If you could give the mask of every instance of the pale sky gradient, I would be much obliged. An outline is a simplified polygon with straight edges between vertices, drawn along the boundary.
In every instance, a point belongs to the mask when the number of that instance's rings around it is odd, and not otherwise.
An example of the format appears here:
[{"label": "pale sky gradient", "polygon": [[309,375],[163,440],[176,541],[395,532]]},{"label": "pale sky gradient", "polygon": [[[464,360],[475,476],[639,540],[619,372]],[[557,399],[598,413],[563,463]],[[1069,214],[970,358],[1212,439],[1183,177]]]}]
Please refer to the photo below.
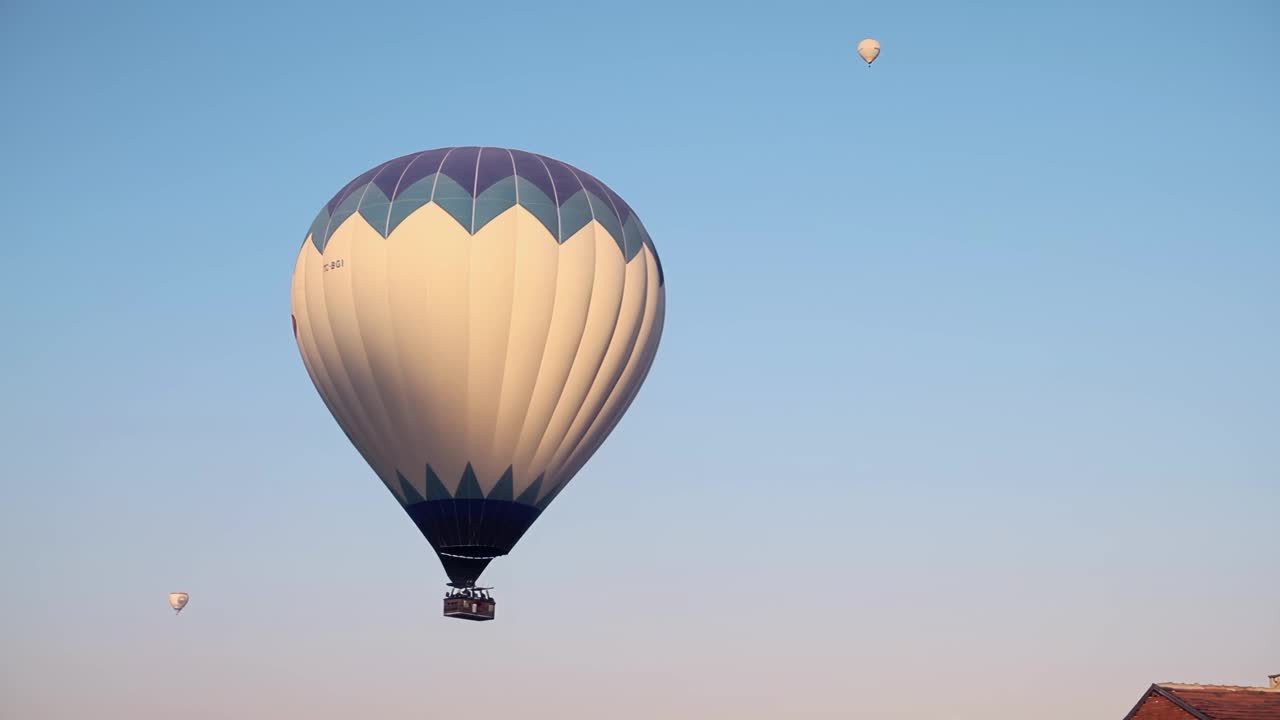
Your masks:
[{"label": "pale sky gradient", "polygon": [[[9,247],[0,257],[0,438],[0,717],[20,719],[433,718],[466,711],[473,718],[1045,720],[1122,717],[1152,680],[1259,684],[1280,666],[1280,6],[1273,2],[852,2],[720,3],[382,2],[54,3],[0,3],[0,199]],[[290,333],[288,289],[295,253],[317,209],[355,174],[398,154],[458,143],[511,146],[555,156],[603,179],[639,212],[664,259],[669,305],[664,341],[647,384],[619,429],[515,549],[485,574],[499,600],[497,622],[476,625],[440,617],[445,577],[429,547],[338,429],[308,379]],[[881,58],[868,70],[853,50],[866,34],[883,42]],[[192,593],[177,619],[164,601],[171,589]]]}]

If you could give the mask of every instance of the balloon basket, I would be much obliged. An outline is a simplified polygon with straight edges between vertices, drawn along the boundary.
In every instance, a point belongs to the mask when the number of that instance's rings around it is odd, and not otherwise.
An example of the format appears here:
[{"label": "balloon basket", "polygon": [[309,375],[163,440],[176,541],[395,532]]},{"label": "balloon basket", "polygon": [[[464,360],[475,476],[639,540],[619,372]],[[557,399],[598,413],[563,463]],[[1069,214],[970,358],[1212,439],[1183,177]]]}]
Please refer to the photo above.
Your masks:
[{"label": "balloon basket", "polygon": [[486,591],[463,590],[450,592],[444,599],[443,616],[474,621],[486,621],[494,619],[496,602]]}]

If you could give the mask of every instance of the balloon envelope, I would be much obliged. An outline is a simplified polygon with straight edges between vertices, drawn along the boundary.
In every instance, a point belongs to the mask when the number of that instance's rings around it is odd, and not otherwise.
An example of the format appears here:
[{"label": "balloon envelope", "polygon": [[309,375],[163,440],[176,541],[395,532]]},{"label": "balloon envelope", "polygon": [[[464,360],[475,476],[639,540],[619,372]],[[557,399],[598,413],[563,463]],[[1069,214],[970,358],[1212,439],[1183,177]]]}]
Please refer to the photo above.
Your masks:
[{"label": "balloon envelope", "polygon": [[171,608],[177,613],[181,611],[187,604],[189,600],[189,595],[184,592],[175,592],[169,594],[168,598]]},{"label": "balloon envelope", "polygon": [[871,38],[867,38],[860,41],[857,46],[857,51],[860,56],[869,66],[877,58],[880,52],[880,43],[876,40]]},{"label": "balloon envelope", "polygon": [[291,293],[294,335],[309,376],[340,427],[436,550],[453,584],[472,585],[493,557],[505,555],[605,440],[633,401],[654,360],[664,321],[666,284],[655,246],[637,215],[620,196],[588,173],[546,156],[494,147],[453,147],[414,153],[382,163],[353,179],[322,208],[305,237],[295,263]]}]

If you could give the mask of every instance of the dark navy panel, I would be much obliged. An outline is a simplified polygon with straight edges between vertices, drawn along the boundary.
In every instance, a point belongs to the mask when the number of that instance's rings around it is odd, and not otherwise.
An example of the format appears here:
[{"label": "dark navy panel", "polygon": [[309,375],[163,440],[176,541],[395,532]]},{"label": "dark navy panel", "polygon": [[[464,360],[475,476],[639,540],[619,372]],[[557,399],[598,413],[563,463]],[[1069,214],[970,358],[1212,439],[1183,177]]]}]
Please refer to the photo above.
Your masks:
[{"label": "dark navy panel", "polygon": [[346,199],[356,189],[361,187],[369,181],[378,171],[383,165],[379,165],[359,175],[344,186],[338,193],[334,195],[326,205],[325,209],[332,214],[335,208]]},{"label": "dark navy panel", "polygon": [[555,201],[562,206],[573,196],[584,189],[574,172],[565,164],[550,158],[543,157],[552,178],[556,191]]},{"label": "dark navy panel", "polygon": [[408,166],[419,153],[415,153],[396,158],[383,164],[373,178],[373,182],[386,198],[391,198],[403,173]]},{"label": "dark navy panel", "polygon": [[446,500],[430,500],[409,505],[404,508],[420,531],[440,556],[452,582],[459,583],[474,582],[487,564],[487,559],[508,554],[541,513],[539,508],[511,501],[487,499],[450,499]]},{"label": "dark navy panel", "polygon": [[516,174],[520,177],[526,179],[542,191],[546,196],[554,202],[556,197],[549,172],[543,161],[538,157],[530,153],[519,151],[512,151],[516,166]]},{"label": "dark navy panel", "polygon": [[399,182],[399,189],[397,193],[402,192],[416,182],[437,172],[440,168],[441,164],[450,148],[442,148],[418,153],[411,161]]},{"label": "dark navy panel", "polygon": [[506,149],[489,147],[481,149],[475,180],[475,192],[477,196],[496,183],[510,177],[515,174],[513,162],[511,155]]},{"label": "dark navy panel", "polygon": [[477,157],[480,152],[480,147],[460,147],[454,149],[445,159],[440,169],[442,174],[454,180],[469,197],[474,197],[477,165]]},{"label": "dark navy panel", "polygon": [[623,198],[597,178],[580,170],[578,172],[585,178],[589,178],[600,186],[608,195],[608,199],[612,201],[619,218],[620,222],[624,223],[635,214],[632,208],[627,204]]}]

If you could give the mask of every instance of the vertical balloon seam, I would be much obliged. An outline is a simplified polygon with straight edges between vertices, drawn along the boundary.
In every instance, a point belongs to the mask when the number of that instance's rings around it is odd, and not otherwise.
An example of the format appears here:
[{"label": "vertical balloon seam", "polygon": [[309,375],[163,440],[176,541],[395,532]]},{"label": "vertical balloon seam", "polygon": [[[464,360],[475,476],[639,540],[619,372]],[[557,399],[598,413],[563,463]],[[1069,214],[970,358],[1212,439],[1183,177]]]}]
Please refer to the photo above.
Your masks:
[{"label": "vertical balloon seam", "polygon": [[[611,396],[607,411],[603,411],[603,423],[598,418],[599,426],[594,425],[589,431],[592,440],[574,452],[566,463],[567,473],[576,474],[595,453],[609,435],[618,418],[624,413],[629,402],[626,397],[634,388],[635,378],[640,372],[640,368],[652,359],[650,352],[653,341],[654,321],[660,309],[661,289],[646,284],[646,300],[642,310],[638,343],[644,343],[641,347],[633,352],[624,366],[618,382],[622,386],[616,404]],[[653,292],[653,316],[649,315],[649,292],[651,288]],[[598,432],[599,428],[606,429]],[[650,324],[646,328],[647,320]]]},{"label": "vertical balloon seam", "polygon": [[[322,255],[326,246],[327,246],[330,235],[330,227],[333,221],[334,212],[346,198],[342,195],[354,184],[366,175],[368,171],[357,176],[341,189],[338,194],[328,202],[323,210],[327,214],[325,228],[316,247]],[[332,203],[332,207],[328,206]]]},{"label": "vertical balloon seam", "polygon": [[382,236],[389,239],[391,232],[390,226],[391,212],[392,207],[399,192],[400,186],[406,176],[413,165],[425,155],[422,151],[414,154],[412,158],[401,172],[388,200],[388,212],[386,220],[383,227]]},{"label": "vertical balloon seam", "polygon": [[[519,273],[518,269],[522,247],[520,234],[521,225],[517,216],[515,228],[516,237],[515,254],[513,262],[512,295],[512,321],[508,328],[508,339],[503,365],[503,373],[498,393],[498,406],[499,410],[494,419],[495,426],[490,445],[491,452],[498,443],[498,429],[501,424],[501,409],[504,405],[503,400],[508,390],[507,377],[513,369],[511,353],[511,336],[514,329],[514,324]],[[516,502],[520,494],[515,489],[521,484],[517,478],[520,468],[516,467],[514,454],[518,450],[520,437],[523,432],[524,419],[515,429],[516,438],[512,444],[512,470],[513,474],[512,493],[512,500]],[[513,163],[513,177],[519,177],[514,154],[509,152]],[[526,467],[528,482],[532,484],[532,475]],[[552,182],[554,195],[554,182],[547,170],[548,181]],[[554,287],[551,314],[554,315]],[[528,411],[529,402],[524,403],[526,416]],[[516,185],[517,199],[519,190],[519,181]],[[529,401],[531,401],[533,388],[531,388]],[[538,225],[546,229],[540,220]],[[547,324],[549,333],[550,317]],[[557,274],[559,265],[557,259]],[[536,385],[536,371],[534,376]]]},{"label": "vertical balloon seam", "polygon": [[[390,359],[394,369],[394,377],[397,387],[403,391],[408,385],[399,352],[402,342],[396,320],[396,304],[391,301],[392,285],[390,278],[392,250],[390,224],[391,210],[402,182],[412,165],[423,157],[423,153],[416,153],[406,165],[392,190],[388,203],[388,212],[384,227],[384,237],[387,245],[384,259],[387,281],[384,288],[384,292],[391,345]],[[412,402],[406,403],[402,401],[397,403],[397,421],[404,420],[407,414],[410,427],[421,427],[421,419],[417,404]],[[402,472],[409,469],[398,467],[402,462],[406,462],[413,454],[410,450],[394,460],[396,474],[400,477]],[[395,494],[402,502],[402,506],[410,505],[408,496],[401,492]],[[414,480],[408,480],[412,487]]]},{"label": "vertical balloon seam", "polygon": [[[458,148],[452,147],[446,150],[441,158],[440,163],[432,177],[432,187],[426,205],[434,203],[443,210],[444,208],[436,201],[435,197],[440,178],[443,174],[443,168],[449,157]],[[427,458],[428,466],[434,458]],[[456,514],[454,520],[456,526]],[[448,490],[447,485],[444,489]],[[456,493],[456,485],[454,491]]]},{"label": "vertical balloon seam", "polygon": [[439,166],[433,176],[432,189],[427,203],[435,202],[435,195],[438,184],[444,165],[448,158],[457,148],[449,148],[443,155]]},{"label": "vertical balloon seam", "polygon": [[[364,436],[350,422],[344,423],[342,417],[352,417],[354,413],[350,413],[345,400],[338,391],[334,380],[316,340],[317,336],[316,325],[321,320],[313,317],[312,307],[309,299],[314,292],[308,280],[310,261],[306,255],[301,255],[298,261],[303,265],[303,272],[299,275],[298,289],[303,312],[297,314],[303,315],[304,332],[299,333],[298,339],[305,365],[315,366],[317,372],[312,373],[313,382],[323,402],[330,411],[339,427],[360,455],[367,461],[370,455]],[[335,406],[339,412],[334,412]]]},{"label": "vertical balloon seam", "polygon": [[[629,378],[617,405],[604,414],[604,421],[598,432],[590,431],[591,441],[575,451],[566,464],[567,472],[574,476],[591,459],[611,434],[631,405],[648,375],[655,357],[661,336],[664,312],[663,290],[660,286],[654,292],[654,312],[652,325],[645,333],[643,317],[641,323],[644,345],[633,358],[634,367],[630,361],[623,371],[622,377]],[[630,370],[634,370],[636,377],[628,377]],[[647,300],[644,312],[648,311]]]},{"label": "vertical balloon seam", "polygon": [[[381,373],[374,371],[368,345],[361,322],[360,305],[356,302],[357,286],[360,278],[366,276],[366,272],[361,270],[363,264],[352,263],[347,279],[352,312],[352,320],[356,336],[359,355],[368,371],[369,379],[373,387],[377,408],[381,410],[382,425],[393,452],[383,463],[390,463],[391,467],[375,468],[375,472],[390,487],[395,486],[389,473],[395,470],[396,459],[404,455],[400,435],[395,432],[396,424],[389,409],[388,395],[379,379]],[[365,215],[360,212],[371,187],[376,189],[375,180],[389,167],[389,163],[383,165],[374,173],[357,203],[355,213],[377,234],[376,229]],[[356,251],[354,244],[362,236],[352,232],[350,251],[353,255]],[[384,267],[384,287],[387,248],[384,241],[381,251]]]},{"label": "vertical balloon seam", "polygon": [[[624,341],[624,349],[620,352],[616,369],[612,370],[605,382],[608,389],[590,414],[590,418],[579,428],[576,438],[567,437],[552,458],[553,468],[558,476],[564,477],[565,484],[574,477],[577,472],[566,474],[571,465],[571,461],[584,444],[589,443],[598,420],[615,396],[626,391],[622,384],[622,378],[635,353],[644,348],[636,348],[644,328],[644,316],[648,302],[648,270],[646,265],[640,278],[641,288],[640,304],[636,311],[634,327]],[[624,280],[623,296],[625,301],[626,280]],[[610,342],[611,349],[614,337]]]},{"label": "vertical balloon seam", "polygon": [[579,458],[575,473],[585,465],[611,435],[613,431],[625,416],[638,395],[652,369],[656,355],[663,325],[664,311],[662,296],[658,295],[653,326],[647,338],[646,352],[638,365],[636,376],[627,388],[625,399],[618,407],[616,412],[599,435],[591,451]]},{"label": "vertical balloon seam", "polygon": [[[575,439],[573,431],[583,415],[583,410],[601,378],[604,363],[617,336],[618,324],[626,297],[628,278],[628,265],[625,255],[626,241],[625,226],[619,221],[619,231],[622,235],[622,283],[618,293],[618,301],[613,313],[614,320],[609,339],[605,344],[582,400],[571,418],[565,433],[551,453],[548,460],[548,469],[558,476],[558,462],[568,443],[577,444],[589,429],[590,421],[582,428]],[[604,396],[596,406],[596,411],[587,414],[595,415],[616,389],[616,377],[613,382],[615,387],[607,387],[604,391]],[[614,208],[615,215],[621,216],[616,205],[607,193],[602,193]],[[565,485],[572,477],[558,477],[558,482]],[[596,185],[603,185],[597,181]]]},{"label": "vertical balloon seam", "polygon": [[[332,347],[331,357],[323,362],[330,385],[339,402],[348,409],[344,416],[349,419],[349,433],[360,437],[362,441],[356,445],[357,449],[376,472],[376,459],[385,453],[382,444],[376,437],[376,429],[369,420],[366,410],[347,371],[339,343],[334,340],[336,335],[329,313],[330,300],[326,284],[321,280],[316,291],[323,308],[312,327],[313,333],[318,327],[329,335],[330,341],[322,344]],[[317,342],[317,352],[323,354],[319,347]]]},{"label": "vertical balloon seam", "polygon": [[[440,177],[449,177],[444,175],[444,165],[448,163],[449,157],[457,150],[461,150],[460,147],[452,147],[444,154],[444,158],[440,162],[440,167],[436,172],[434,181],[431,184],[431,198],[430,202],[435,202],[435,205],[449,215],[453,216],[444,205],[440,204],[440,200],[436,200],[435,193],[439,190],[440,184]],[[456,506],[452,506],[449,515],[453,517],[454,538],[456,538],[456,542],[450,543],[454,546],[461,546],[463,536],[462,519],[460,518],[461,512],[457,511]],[[458,492],[462,487],[462,480],[466,478],[466,469],[471,463],[463,459],[464,465],[460,476],[457,483],[453,487],[452,496],[457,498]],[[471,247],[470,238],[467,239],[467,292],[470,292],[471,284],[470,271],[471,273]],[[470,338],[471,334],[471,299],[467,296],[467,337]],[[467,506],[467,525],[471,525],[470,520],[471,509]],[[453,182],[461,187],[461,183],[454,181]],[[465,387],[466,380],[463,378],[463,387]],[[479,150],[475,153],[479,157]],[[472,198],[472,205],[476,201]],[[467,438],[464,431],[463,438]],[[437,242],[441,238],[436,238]],[[448,486],[444,488],[448,490]]]},{"label": "vertical balloon seam", "polygon": [[[514,155],[508,148],[506,151],[512,167],[513,188],[514,196],[513,234],[512,245],[511,306],[507,318],[506,339],[502,350],[503,360],[500,373],[488,443],[490,456],[495,443],[501,414],[502,398],[510,356],[511,335],[515,322],[516,280],[519,276],[518,266],[520,254],[520,231],[521,223],[518,172]],[[506,522],[509,504],[502,498],[495,498],[501,502],[494,508],[496,512],[495,522],[500,531],[507,526]],[[511,501],[514,502],[514,467],[509,465],[506,473],[511,474]],[[486,499],[496,494],[501,483],[501,477],[486,495]],[[501,534],[496,541],[501,542]],[[488,506],[487,502],[481,506]]]},{"label": "vertical balloon seam", "polygon": [[[622,284],[612,311],[612,321],[608,339],[600,349],[594,362],[583,354],[586,336],[585,329],[565,384],[580,368],[593,368],[587,372],[587,382],[575,409],[569,413],[562,435],[557,440],[554,435],[544,438],[544,442],[550,441],[549,449],[546,453],[546,469],[555,479],[555,484],[560,486],[569,480],[559,476],[554,467],[555,460],[572,431],[598,380],[602,366],[615,335],[624,297],[626,281],[626,265],[622,264]],[[593,287],[593,292],[584,325],[588,325],[591,319],[598,313],[596,303],[598,282]],[[561,394],[560,403],[573,402]],[[600,232],[598,224],[593,226],[593,236]],[[596,236],[595,240],[598,254],[601,240]],[[603,234],[609,235],[606,229]]]},{"label": "vertical balloon seam", "polygon": [[[648,280],[646,274],[639,279],[641,285],[641,297],[636,320],[615,360],[617,367],[609,371],[602,384],[603,391],[592,409],[584,415],[581,407],[570,426],[568,432],[550,459],[550,468],[562,483],[567,483],[574,475],[563,475],[568,460],[590,434],[597,417],[619,391],[619,382],[635,348],[635,341],[643,325],[643,315],[647,294],[645,290]],[[597,371],[588,394],[596,390],[596,385],[602,381],[603,360],[607,359],[617,340],[618,319],[615,324],[600,367]],[[623,264],[624,279],[619,302],[617,317],[621,319],[621,309],[625,302],[628,285],[631,281],[627,278],[628,264]],[[577,433],[573,433],[576,425]]]},{"label": "vertical balloon seam", "polygon": [[[533,378],[528,398],[524,404],[525,408],[513,450],[513,462],[520,460],[520,449],[528,428],[530,414],[533,408],[533,399],[536,397],[542,368],[545,362],[556,311],[562,259],[559,237],[561,227],[559,190],[545,158],[536,156],[547,172],[548,180],[552,188],[557,217],[557,237],[556,276],[551,289],[552,297],[546,331],[542,342],[543,346]],[[535,477],[531,456],[529,466],[524,471],[528,477]]]},{"label": "vertical balloon seam", "polygon": [[[585,337],[598,282],[597,265],[599,251],[595,225],[589,222],[574,232],[561,246],[560,252],[565,252],[564,248],[572,239],[586,229],[590,228],[590,238],[579,237],[577,242],[587,244],[591,251],[591,284],[578,322],[571,323],[568,327],[577,329],[577,340],[573,344],[574,349],[572,354],[568,356],[567,366],[557,382],[554,378],[549,381],[556,390],[552,394],[551,408],[544,421],[534,443],[530,463],[544,474],[549,476],[547,464],[539,461],[544,459],[544,445],[547,439],[547,434],[551,429],[565,400],[565,393],[581,353]],[[582,186],[581,191],[593,220],[595,216],[590,198]],[[576,175],[571,174],[581,187],[581,183]],[[552,477],[548,484],[554,484],[556,478]],[[563,169],[568,170],[567,166],[561,163]],[[557,353],[556,358],[565,357]],[[570,198],[578,193],[571,193]]]},{"label": "vertical balloon seam", "polygon": [[[595,225],[589,222],[591,232],[590,243],[592,254],[591,285],[583,308],[581,320],[571,327],[580,326],[573,353],[569,360],[568,366],[558,382],[558,390],[552,395],[555,399],[533,446],[531,461],[538,467],[545,471],[547,466],[535,464],[542,457],[542,447],[548,431],[555,420],[557,412],[564,400],[563,394],[579,357],[587,329],[587,321],[590,317],[591,306],[594,300],[597,282],[596,257],[598,250]],[[595,215],[590,196],[581,182],[564,163],[560,163],[578,182],[594,221]],[[554,485],[556,481],[553,477],[550,484]],[[559,251],[564,253],[564,244]],[[578,242],[583,242],[586,238],[580,238]],[[580,228],[575,234],[580,233]]]},{"label": "vertical balloon seam", "polygon": [[[624,361],[613,391],[606,400],[601,409],[604,423],[599,416],[588,426],[584,438],[561,464],[557,473],[561,477],[575,477],[577,473],[593,455],[603,441],[603,437],[599,434],[600,428],[608,425],[609,419],[615,413],[622,399],[629,390],[630,385],[629,381],[637,365],[643,361],[643,355],[634,349]],[[645,315],[648,311],[648,286],[646,282],[645,299],[640,310],[640,316],[637,324],[639,333],[643,334]]]},{"label": "vertical balloon seam", "polygon": [[[599,375],[601,366],[608,354],[608,350],[616,331],[618,318],[625,294],[626,276],[625,250],[622,250],[623,257],[622,270],[623,281],[613,313],[613,322],[609,340],[604,345],[600,352],[600,356],[594,364],[595,368],[590,374],[590,380],[577,407],[570,415],[565,428],[565,436],[557,440],[552,439],[553,445],[550,452],[547,456],[547,468],[555,478],[555,484],[562,484],[566,480],[555,475],[552,465],[564,442],[568,439],[568,435],[572,430],[577,417],[581,412]],[[578,368],[578,363],[581,358],[586,331],[586,327],[570,367],[570,371],[566,378],[566,387],[568,378],[573,377],[573,371]],[[591,310],[595,307],[595,293],[596,287],[594,270],[592,292],[587,305],[587,316],[584,320],[585,327],[592,316]],[[578,173],[569,168],[578,180],[588,198],[589,205],[592,209],[593,220],[597,217],[594,208],[595,204],[586,188],[586,184]],[[592,237],[596,254],[600,252],[597,226],[603,227],[597,220],[592,226]],[[616,244],[618,238],[613,238],[606,228],[606,235],[610,235],[610,239]],[[563,390],[559,402],[564,402]],[[597,255],[596,260],[596,269],[600,260]]]},{"label": "vertical balloon seam", "polygon": [[[502,363],[489,431],[486,454],[491,456],[496,442],[501,417],[502,399],[509,367],[512,332],[515,324],[515,312],[517,280],[519,276],[519,264],[521,244],[520,232],[521,228],[520,204],[518,174],[514,154],[506,150],[512,167],[513,189],[515,201],[513,206],[512,229],[513,234],[510,287],[510,307],[507,316],[506,336],[502,351]],[[485,497],[492,496],[498,489],[501,477],[489,490]],[[509,465],[508,472],[512,473],[512,498],[514,501],[514,468]]]},{"label": "vertical balloon seam", "polygon": [[[431,190],[426,201],[422,207],[429,205],[434,201],[435,192],[441,172],[445,162],[455,148],[448,148],[442,154],[436,168],[431,174],[432,182]],[[423,462],[424,466],[422,473],[425,490],[428,484],[426,473],[431,472],[430,465],[432,458],[419,458],[414,459],[418,462]],[[422,282],[430,284],[430,280],[425,274],[422,278]],[[409,214],[416,212],[422,208],[417,208]],[[435,511],[433,506],[428,505],[433,508],[433,514],[438,515]],[[420,154],[424,156],[429,153],[424,152]],[[456,528],[456,516],[454,519]],[[418,418],[422,419],[420,413]]]},{"label": "vertical balloon seam", "polygon": [[[501,415],[502,401],[510,360],[511,337],[515,323],[515,310],[517,279],[519,275],[520,245],[521,241],[520,234],[521,225],[517,210],[517,216],[513,218],[513,233],[515,237],[513,243],[512,274],[511,281],[511,306],[506,334],[507,339],[504,346],[502,370],[496,395],[496,404],[492,427],[489,437],[488,450],[491,455],[496,444]],[[518,173],[514,156],[509,149],[507,151],[512,164],[514,182],[515,207],[520,208]]]},{"label": "vertical balloon seam", "polygon": [[[368,438],[368,445],[374,454],[370,463],[376,474],[382,479],[383,473],[378,466],[382,463],[376,461],[387,456],[387,441],[374,419],[364,394],[359,392],[351,368],[351,349],[344,343],[336,341],[337,334],[331,308],[338,306],[341,300],[337,295],[332,283],[327,283],[322,280],[318,283],[324,304],[324,322],[331,338],[336,338],[331,344],[335,355],[336,366],[330,368],[341,393],[348,397],[357,417],[355,421]],[[355,222],[351,217],[360,215],[354,210],[334,232],[348,221]],[[348,239],[355,235],[354,228],[348,228]],[[353,303],[351,309],[354,323],[356,311]],[[350,272],[346,279],[350,282]]]},{"label": "vertical balloon seam", "polygon": [[[463,344],[465,357],[462,384],[465,394],[464,422],[462,430],[463,444],[469,455],[472,448],[471,439],[471,416],[475,411],[470,394],[471,375],[473,370],[471,360],[471,340],[475,331],[476,309],[471,297],[474,287],[472,272],[474,265],[477,240],[475,235],[476,197],[478,193],[479,169],[485,146],[479,146],[476,153],[475,163],[472,167],[471,198],[471,216],[468,230],[466,258],[467,267],[464,273],[466,280],[466,289],[463,294],[467,303],[466,318],[466,336],[463,340]],[[471,503],[467,503],[469,529],[468,544],[474,545],[478,525],[483,523],[484,503],[480,504],[480,516],[478,520],[471,519]],[[465,458],[464,477],[468,468],[474,476],[474,468],[471,457]],[[462,485],[460,481],[455,497],[461,495]]]}]

